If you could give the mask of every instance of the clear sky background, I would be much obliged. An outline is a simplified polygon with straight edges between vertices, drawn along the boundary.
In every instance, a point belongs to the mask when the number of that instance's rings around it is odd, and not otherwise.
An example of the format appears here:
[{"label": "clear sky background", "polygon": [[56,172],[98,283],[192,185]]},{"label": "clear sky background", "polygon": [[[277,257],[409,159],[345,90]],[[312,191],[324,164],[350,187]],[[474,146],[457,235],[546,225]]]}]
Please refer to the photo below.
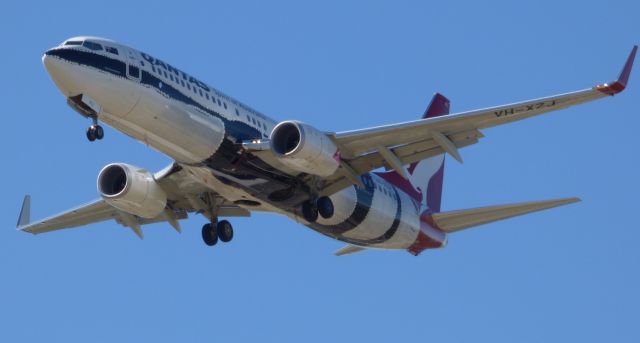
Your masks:
[{"label": "clear sky background", "polygon": [[0,142],[3,153],[0,246],[0,341],[60,342],[169,341],[200,342],[310,341],[401,342],[640,342],[640,228],[638,222],[638,148],[640,60],[631,76],[629,90],[618,96],[486,131],[481,143],[462,150],[463,166],[448,158],[443,210],[570,196],[582,197],[582,203],[488,225],[450,236],[449,247],[414,257],[405,252],[372,251],[339,258],[332,255],[341,245],[283,217],[261,213],[247,219],[233,219],[236,236],[231,243],[208,248],[201,242],[200,227],[206,220],[198,215],[184,221],[181,235],[165,224],[146,227],[144,241],[113,221],[34,237],[14,230],[23,194],[33,195],[32,218],[41,218],[96,198],[95,178],[102,166],[118,160],[158,171],[171,160],[108,127],[104,141],[88,143],[84,131],[91,122],[72,112],[40,63],[43,52],[69,37],[86,34],[111,38],[157,56],[278,120],[299,119],[324,130],[341,131],[419,118],[433,93],[439,91],[451,98],[453,111],[475,109],[587,88],[616,78],[632,45],[640,43],[639,1],[556,1],[315,2],[236,1],[225,3],[102,1],[4,2],[0,11],[2,119]]}]

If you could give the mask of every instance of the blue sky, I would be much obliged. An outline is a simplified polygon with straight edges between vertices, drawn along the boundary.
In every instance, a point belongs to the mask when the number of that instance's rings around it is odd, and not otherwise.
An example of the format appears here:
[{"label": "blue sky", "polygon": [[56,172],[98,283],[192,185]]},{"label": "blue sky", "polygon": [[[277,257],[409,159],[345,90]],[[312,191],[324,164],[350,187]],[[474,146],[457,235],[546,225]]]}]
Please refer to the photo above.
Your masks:
[{"label": "blue sky", "polygon": [[443,210],[567,196],[581,196],[582,203],[480,227],[450,236],[449,247],[414,257],[404,252],[370,252],[339,258],[331,254],[342,245],[280,216],[259,214],[247,219],[233,219],[236,235],[232,243],[207,249],[200,240],[200,227],[206,221],[197,215],[184,222],[182,235],[163,224],[146,227],[144,242],[113,221],[35,237],[13,230],[24,193],[33,195],[32,216],[40,218],[96,198],[95,177],[106,163],[121,161],[158,171],[171,160],[107,127],[105,141],[90,144],[83,133],[90,123],[70,110],[39,61],[44,51],[69,37],[84,34],[112,38],[163,59],[278,120],[297,118],[324,130],[339,131],[419,118],[433,93],[439,91],[451,98],[454,111],[468,110],[586,88],[615,78],[632,46],[640,42],[639,5],[638,1],[495,1],[387,2],[367,1],[190,3],[80,2],[6,2],[0,15],[0,36],[3,42],[3,119],[0,141],[4,154],[2,212],[0,242],[0,341],[99,342],[127,341],[324,342],[328,341],[539,342],[544,341],[639,342],[640,297],[638,207],[637,138],[640,71],[632,73],[628,90],[619,96],[486,131],[481,143],[462,150],[463,166],[450,159],[446,168]]}]

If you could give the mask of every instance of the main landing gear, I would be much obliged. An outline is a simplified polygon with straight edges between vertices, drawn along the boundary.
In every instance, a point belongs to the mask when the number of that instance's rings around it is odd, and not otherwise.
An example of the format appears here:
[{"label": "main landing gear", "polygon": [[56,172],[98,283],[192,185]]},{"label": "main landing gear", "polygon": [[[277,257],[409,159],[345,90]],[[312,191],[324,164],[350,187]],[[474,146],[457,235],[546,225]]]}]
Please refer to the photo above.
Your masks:
[{"label": "main landing gear", "polygon": [[313,223],[317,221],[319,215],[323,218],[327,219],[333,216],[334,212],[334,207],[332,202],[330,198],[325,196],[312,200],[306,201],[303,203],[301,208],[303,216],[308,222]]},{"label": "main landing gear", "polygon": [[212,223],[208,223],[202,226],[202,238],[206,245],[211,246],[215,245],[219,240],[223,242],[228,242],[232,240],[233,236],[233,228],[230,222],[226,220],[219,221],[212,221]]},{"label": "main landing gear", "polygon": [[92,125],[87,129],[86,134],[88,140],[92,142],[96,140],[102,140],[104,137],[104,132],[103,128],[98,124],[97,116],[92,118],[93,122],[93,125]]}]

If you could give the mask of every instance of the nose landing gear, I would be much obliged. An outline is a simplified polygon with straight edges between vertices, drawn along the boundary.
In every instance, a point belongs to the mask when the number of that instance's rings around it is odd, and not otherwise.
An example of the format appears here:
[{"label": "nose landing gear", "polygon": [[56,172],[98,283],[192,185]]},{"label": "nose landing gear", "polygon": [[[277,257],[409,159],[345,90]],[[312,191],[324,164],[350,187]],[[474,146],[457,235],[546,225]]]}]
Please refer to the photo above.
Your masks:
[{"label": "nose landing gear", "polygon": [[88,140],[92,142],[96,140],[100,140],[104,138],[104,132],[103,128],[99,125],[92,125],[87,129],[86,134]]},{"label": "nose landing gear", "polygon": [[93,126],[92,124],[87,130],[86,133],[87,139],[91,142],[95,141],[96,140],[102,140],[104,137],[104,132],[103,128],[99,125],[98,124],[97,116],[92,118],[93,122]]}]

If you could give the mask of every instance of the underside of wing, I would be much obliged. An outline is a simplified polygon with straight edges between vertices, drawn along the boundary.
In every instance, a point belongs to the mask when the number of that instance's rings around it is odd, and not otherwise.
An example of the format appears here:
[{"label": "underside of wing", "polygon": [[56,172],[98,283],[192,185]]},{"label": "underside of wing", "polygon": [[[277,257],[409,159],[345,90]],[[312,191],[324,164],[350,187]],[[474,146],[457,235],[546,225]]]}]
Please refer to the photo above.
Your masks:
[{"label": "underside of wing", "polygon": [[249,211],[234,204],[221,197],[212,189],[202,184],[192,177],[178,164],[173,164],[155,174],[154,178],[158,184],[167,193],[167,203],[164,211],[155,217],[151,218],[144,218],[120,210],[112,206],[103,199],[99,199],[56,215],[34,222],[30,222],[31,198],[26,196],[20,213],[17,230],[37,234],[57,230],[77,227],[112,219],[122,225],[132,228],[138,236],[143,237],[140,226],[160,222],[167,222],[178,231],[180,231],[178,220],[187,218],[189,213],[200,213],[211,219],[215,207],[215,216],[230,217],[251,216]]},{"label": "underside of wing", "polygon": [[399,169],[398,163],[404,165],[434,156],[445,152],[462,162],[458,149],[478,142],[483,136],[480,130],[505,124],[617,94],[625,89],[636,53],[638,47],[634,47],[625,64],[617,80],[610,83],[600,84],[584,90],[521,102],[500,106],[395,124],[330,134],[329,136],[338,148],[342,159],[341,166],[335,174],[327,178],[322,189],[322,194],[330,194],[358,181],[357,177],[366,172],[382,167],[389,169]]},{"label": "underside of wing", "polygon": [[[117,210],[102,200],[97,200],[53,216],[31,223],[26,220],[22,220],[17,229],[34,234],[42,233],[67,228],[72,228],[116,218]],[[23,212],[25,208],[23,205]]]}]

